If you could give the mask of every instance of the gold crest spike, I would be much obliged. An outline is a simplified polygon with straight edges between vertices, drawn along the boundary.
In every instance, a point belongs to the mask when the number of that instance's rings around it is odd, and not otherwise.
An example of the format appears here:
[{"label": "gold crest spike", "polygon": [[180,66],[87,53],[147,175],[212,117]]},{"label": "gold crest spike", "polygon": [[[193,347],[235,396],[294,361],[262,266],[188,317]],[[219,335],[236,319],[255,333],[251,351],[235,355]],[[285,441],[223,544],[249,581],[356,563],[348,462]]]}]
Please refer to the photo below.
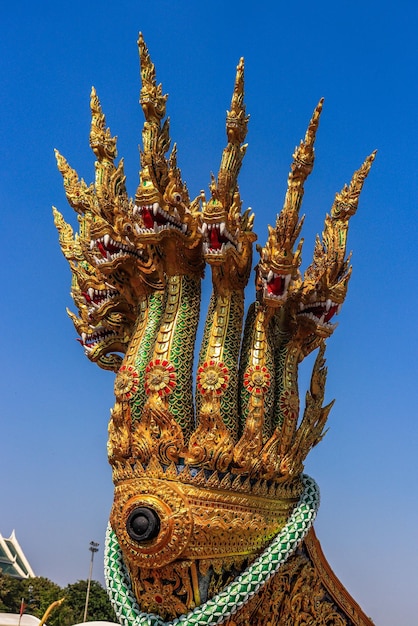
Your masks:
[{"label": "gold crest spike", "polygon": [[315,155],[314,148],[314,144],[319,124],[320,116],[322,111],[324,99],[321,98],[313,113],[306,132],[305,137],[295,149],[293,156],[293,160],[288,179],[288,187],[284,204],[284,210],[290,210],[298,215],[304,191],[304,184],[307,178],[313,169]]},{"label": "gold crest spike", "polygon": [[[168,95],[162,93],[162,84],[157,85],[155,67],[151,60],[148,49],[140,32],[138,43],[141,79],[142,83],[139,101],[143,111],[145,119],[142,134],[143,147],[141,153],[141,168],[149,167],[149,173],[162,194],[167,183],[167,162],[165,155],[170,148],[169,119],[167,118],[161,127],[161,122],[166,114],[166,103]],[[136,194],[140,194],[140,186]]]},{"label": "gold crest spike", "polygon": [[234,89],[231,102],[231,109],[227,112],[226,127],[228,142],[235,144],[240,145],[244,142],[247,132],[248,123],[249,117],[246,113],[244,101],[244,59],[241,58],[237,67],[235,83]]},{"label": "gold crest spike", "polygon": [[177,144],[174,144],[168,162],[169,169],[168,170],[168,183],[163,196],[165,202],[166,202],[170,205],[181,205],[189,209],[190,201],[187,186],[182,180],[181,176],[181,172],[177,165]]},{"label": "gold crest spike", "polygon": [[79,179],[77,172],[72,168],[70,166],[65,158],[55,149],[55,155],[57,163],[57,166],[63,178],[64,190],[68,201],[71,207],[78,213],[82,215],[87,211],[94,209],[94,188],[92,184],[88,186],[83,179]]},{"label": "gold crest spike", "polygon": [[62,214],[54,207],[52,207],[53,211],[54,223],[58,231],[59,237],[59,243],[64,257],[70,262],[78,262],[83,259],[82,250],[77,236],[74,236],[73,228],[64,219]]},{"label": "gold crest spike", "polygon": [[281,240],[280,245],[290,252],[301,230],[303,219],[298,222],[300,208],[304,192],[304,184],[307,178],[313,169],[315,155],[314,148],[314,144],[319,123],[320,115],[322,111],[324,99],[322,97],[313,113],[306,132],[305,137],[295,149],[288,179],[288,183],[283,208],[276,220],[276,229]]},{"label": "gold crest spike", "polygon": [[236,77],[233,94],[231,102],[231,110],[227,112],[226,128],[228,143],[223,152],[217,181],[213,179],[211,185],[212,197],[220,201],[225,211],[229,211],[234,202],[234,196],[237,190],[237,180],[247,146],[243,144],[246,136],[249,117],[245,112],[244,95],[244,61],[242,57],[237,67]]},{"label": "gold crest spike", "polygon": [[348,220],[356,212],[358,205],[359,197],[363,187],[364,182],[371,168],[372,164],[376,157],[377,151],[375,150],[367,157],[359,169],[355,171],[349,185],[345,185],[341,191],[342,192],[337,193],[331,210],[331,216],[333,219],[344,220]]},{"label": "gold crest spike", "polygon": [[116,167],[114,161],[117,155],[116,142],[117,138],[111,135],[110,129],[106,127],[106,120],[98,97],[93,86],[91,93],[90,101],[91,115],[90,145],[97,158],[95,165],[95,192],[100,215],[111,224],[115,223],[118,215],[126,213],[129,203],[125,183],[126,179],[123,168],[123,158]]},{"label": "gold crest spike", "polygon": [[117,155],[117,151],[116,144],[117,138],[111,136],[110,129],[106,127],[106,120],[98,97],[95,88],[92,86],[90,97],[91,116],[90,145],[94,153],[100,162],[103,161],[107,161],[113,163]]},{"label": "gold crest spike", "polygon": [[305,165],[311,168],[308,175],[312,170],[314,159],[314,144],[317,130],[319,126],[320,116],[323,108],[324,98],[321,98],[315,108],[303,141],[301,141],[299,146],[295,150],[293,157],[300,165]]},{"label": "gold crest spike", "polygon": [[138,44],[138,48],[140,60],[141,76],[142,85],[140,93],[140,103],[144,113],[145,118],[147,122],[153,122],[159,124],[166,114],[166,103],[168,95],[162,95],[162,84],[157,85],[155,67],[151,59],[143,37],[142,33],[139,33]]},{"label": "gold crest spike", "polygon": [[312,273],[320,273],[322,281],[326,281],[327,285],[337,290],[340,304],[344,300],[350,275],[349,266],[350,258],[345,259],[349,220],[355,213],[357,209],[361,190],[375,157],[375,151],[365,159],[361,167],[355,172],[349,185],[345,185],[339,194],[337,192],[330,214],[326,216],[322,240],[322,244],[318,238],[314,250],[314,264],[308,268],[306,274],[307,279]]}]

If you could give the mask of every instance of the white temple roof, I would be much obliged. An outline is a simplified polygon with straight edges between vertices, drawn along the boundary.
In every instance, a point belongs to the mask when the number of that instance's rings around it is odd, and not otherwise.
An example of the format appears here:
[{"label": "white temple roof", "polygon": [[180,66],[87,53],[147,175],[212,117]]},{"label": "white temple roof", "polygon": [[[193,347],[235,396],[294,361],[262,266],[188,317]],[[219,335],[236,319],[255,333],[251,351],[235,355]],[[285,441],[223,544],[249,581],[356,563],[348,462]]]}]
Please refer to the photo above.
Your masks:
[{"label": "white temple roof", "polygon": [[10,575],[17,578],[27,578],[34,577],[35,575],[21,547],[16,538],[14,529],[11,535],[8,539],[0,535],[0,570],[2,573]]},{"label": "white temple roof", "polygon": [[24,614],[20,617],[20,614],[4,613],[0,613],[0,626],[19,626],[19,617],[20,619],[20,626],[38,626],[40,620],[36,617],[32,615]]}]

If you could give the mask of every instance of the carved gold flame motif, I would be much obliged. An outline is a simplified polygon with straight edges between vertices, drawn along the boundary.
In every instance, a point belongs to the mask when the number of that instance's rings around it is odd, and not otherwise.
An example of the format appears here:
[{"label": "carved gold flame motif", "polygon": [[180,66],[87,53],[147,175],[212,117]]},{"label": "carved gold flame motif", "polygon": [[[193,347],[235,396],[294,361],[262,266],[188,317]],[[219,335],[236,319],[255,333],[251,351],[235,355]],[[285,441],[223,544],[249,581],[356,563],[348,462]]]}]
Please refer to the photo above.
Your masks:
[{"label": "carved gold flame motif", "polygon": [[[60,244],[72,271],[72,295],[78,314],[69,312],[87,357],[101,367],[115,372],[115,401],[109,424],[108,455],[114,482],[109,549],[119,564],[121,579],[109,570],[109,588],[122,624],[161,624],[179,617],[182,624],[351,624],[348,617],[310,561],[309,544],[299,538],[283,559],[285,564],[259,576],[253,592],[250,579],[259,563],[273,563],[274,555],[266,556],[282,531],[291,535],[289,520],[303,518],[303,494],[313,488],[302,475],[306,455],[322,439],[331,404],[323,406],[326,375],[325,340],[334,332],[335,318],[344,302],[351,273],[350,258],[346,256],[347,230],[375,154],[371,154],[339,194],[326,218],[322,238],[317,238],[312,262],[303,274],[300,270],[302,249],[300,208],[306,180],[314,165],[314,143],[324,101],[315,108],[303,141],[295,148],[283,207],[263,246],[257,246],[256,297],[244,321],[244,292],[252,267],[252,249],[256,238],[251,210],[243,211],[237,179],[246,150],[247,117],[244,101],[244,60],[238,64],[230,109],[226,119],[226,142],[217,176],[212,176],[208,198],[202,193],[192,201],[177,163],[177,146],[171,146],[165,96],[141,34],[138,42],[142,84],[139,101],[144,114],[140,178],[135,198],[128,197],[122,160],[116,165],[116,138],[110,134],[96,91],[92,88],[90,144],[96,158],[94,183],[88,186],[57,151],[56,156],[68,201],[78,214],[79,232],[75,233],[54,208]],[[193,359],[199,315],[201,281],[206,266],[212,274],[213,289],[196,368]],[[297,374],[300,362],[315,349],[317,353],[304,409],[300,409]],[[234,596],[244,572],[247,587]],[[313,588],[322,608],[309,599]],[[360,609],[356,608],[357,623],[365,624]]]}]

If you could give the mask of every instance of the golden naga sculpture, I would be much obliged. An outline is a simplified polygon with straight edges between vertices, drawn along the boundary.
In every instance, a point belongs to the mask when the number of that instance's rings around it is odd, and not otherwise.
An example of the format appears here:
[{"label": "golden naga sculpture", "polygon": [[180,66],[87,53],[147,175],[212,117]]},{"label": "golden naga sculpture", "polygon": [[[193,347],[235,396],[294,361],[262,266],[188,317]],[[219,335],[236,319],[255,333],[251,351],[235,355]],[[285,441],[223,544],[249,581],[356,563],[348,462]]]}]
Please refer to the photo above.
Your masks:
[{"label": "golden naga sculpture", "polygon": [[[253,218],[250,210],[243,211],[237,180],[246,147],[247,117],[244,102],[244,61],[240,59],[226,125],[227,140],[217,177],[212,176],[209,199],[202,193],[192,201],[177,164],[177,147],[171,148],[166,102],[142,35],[138,41],[142,83],[140,102],[145,118],[142,137],[140,182],[134,199],[128,198],[122,161],[115,165],[116,141],[108,130],[97,94],[92,90],[90,144],[96,157],[94,183],[88,186],[57,151],[57,159],[68,201],[78,214],[79,230],[76,234],[57,209],[53,210],[61,246],[72,272],[72,295],[78,314],[69,312],[87,357],[104,369],[115,371],[115,401],[109,425],[108,457],[113,471],[114,497],[107,542],[106,573],[109,594],[122,625],[225,624],[232,626],[271,624],[371,624],[332,573],[323,556],[311,526],[320,500],[315,482],[302,474],[306,454],[322,439],[331,405],[323,406],[326,375],[325,340],[335,331],[334,319],[344,301],[352,270],[345,248],[350,217],[356,212],[359,195],[376,153],[371,154],[336,198],[315,246],[313,260],[302,276],[300,269],[302,248],[300,208],[306,180],[314,165],[314,147],[323,101],[314,109],[305,137],[294,152],[284,205],[259,252],[256,268],[256,300],[250,307],[244,324],[244,293],[252,268]],[[192,367],[200,304],[200,287],[205,265],[211,269],[213,288],[196,369]],[[298,387],[298,364],[315,349],[317,353],[305,406],[301,414]]]}]

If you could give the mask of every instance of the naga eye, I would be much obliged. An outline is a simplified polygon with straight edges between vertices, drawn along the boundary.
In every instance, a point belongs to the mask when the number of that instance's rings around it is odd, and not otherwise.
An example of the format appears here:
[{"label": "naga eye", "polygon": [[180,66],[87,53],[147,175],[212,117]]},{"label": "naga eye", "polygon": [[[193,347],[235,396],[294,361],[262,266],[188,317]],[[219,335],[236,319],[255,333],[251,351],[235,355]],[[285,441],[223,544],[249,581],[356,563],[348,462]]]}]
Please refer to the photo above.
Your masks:
[{"label": "naga eye", "polygon": [[131,511],[126,523],[126,528],[129,535],[133,540],[139,543],[152,540],[158,536],[160,529],[160,519],[156,511],[147,507],[139,507]]},{"label": "naga eye", "polygon": [[132,227],[129,223],[125,223],[123,227],[123,230],[125,234],[130,234],[132,231]]},{"label": "naga eye", "polygon": [[182,201],[182,197],[180,193],[177,192],[173,194],[173,198],[174,202],[179,203]]}]

